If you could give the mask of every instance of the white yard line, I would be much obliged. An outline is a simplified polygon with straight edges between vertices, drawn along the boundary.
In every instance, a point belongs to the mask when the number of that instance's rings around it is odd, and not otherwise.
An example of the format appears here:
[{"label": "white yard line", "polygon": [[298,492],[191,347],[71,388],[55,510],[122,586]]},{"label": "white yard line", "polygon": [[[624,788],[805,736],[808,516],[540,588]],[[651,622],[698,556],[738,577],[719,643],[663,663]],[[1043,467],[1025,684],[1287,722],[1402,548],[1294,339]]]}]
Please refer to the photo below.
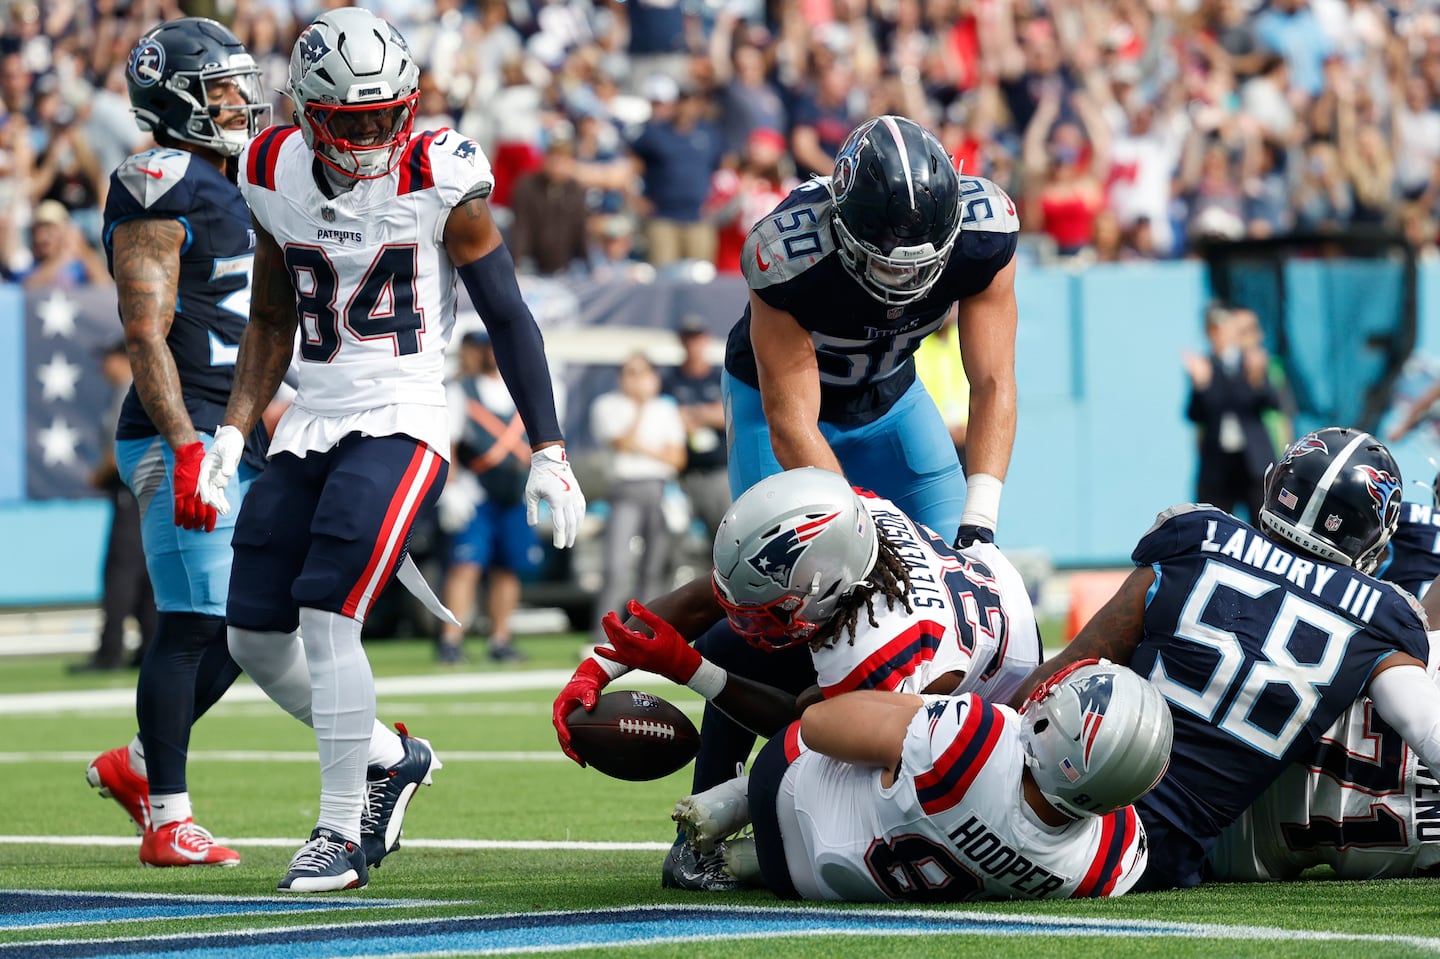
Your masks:
[{"label": "white yard line", "polygon": [[[558,692],[573,675],[569,670],[532,670],[500,673],[459,673],[442,675],[385,677],[374,680],[378,698],[531,691]],[[135,693],[133,688],[39,693],[0,694],[0,715],[40,715],[100,713],[134,709]],[[231,688],[215,709],[244,704],[268,703],[268,699],[259,688],[243,682]],[[667,680],[649,673],[635,672],[624,676],[614,688],[645,688],[666,696],[665,690],[677,688]]]},{"label": "white yard line", "polygon": [[[664,851],[671,848],[670,842],[612,842],[453,839],[425,839],[406,836],[402,845],[407,849],[500,850],[653,851]],[[96,836],[92,835],[0,835],[0,845],[45,845],[52,846],[137,847],[140,837]],[[216,841],[232,847],[293,849],[304,839],[296,837],[270,838],[217,837]]]},{"label": "white yard line", "polygon": [[[210,762],[317,763],[316,750],[305,751],[245,750],[193,750],[187,755],[190,762]],[[570,762],[558,749],[543,751],[463,751],[443,750],[441,758],[446,765],[455,762]],[[88,763],[96,757],[95,751],[64,751],[0,752],[0,764],[61,763]]]}]

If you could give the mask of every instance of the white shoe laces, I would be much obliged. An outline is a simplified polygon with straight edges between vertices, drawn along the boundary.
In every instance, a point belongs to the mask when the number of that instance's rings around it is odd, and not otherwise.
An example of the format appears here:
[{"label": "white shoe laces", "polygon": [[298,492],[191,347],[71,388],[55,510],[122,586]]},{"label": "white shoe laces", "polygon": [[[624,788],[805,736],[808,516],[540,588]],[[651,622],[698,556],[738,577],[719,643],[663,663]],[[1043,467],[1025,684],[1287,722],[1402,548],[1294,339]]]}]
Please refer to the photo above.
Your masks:
[{"label": "white shoe laces", "polygon": [[319,870],[329,865],[337,852],[344,854],[344,843],[334,841],[324,836],[321,836],[311,840],[298,851],[290,866],[291,871],[304,870]]},{"label": "white shoe laces", "polygon": [[180,823],[176,828],[175,835],[173,842],[177,847],[184,846],[193,847],[199,851],[207,851],[214,844],[213,835],[206,829],[197,825],[192,821]]},{"label": "white shoe laces", "polygon": [[368,783],[361,818],[361,826],[362,834],[376,831],[378,829],[384,797],[388,784],[388,779],[374,780]]}]

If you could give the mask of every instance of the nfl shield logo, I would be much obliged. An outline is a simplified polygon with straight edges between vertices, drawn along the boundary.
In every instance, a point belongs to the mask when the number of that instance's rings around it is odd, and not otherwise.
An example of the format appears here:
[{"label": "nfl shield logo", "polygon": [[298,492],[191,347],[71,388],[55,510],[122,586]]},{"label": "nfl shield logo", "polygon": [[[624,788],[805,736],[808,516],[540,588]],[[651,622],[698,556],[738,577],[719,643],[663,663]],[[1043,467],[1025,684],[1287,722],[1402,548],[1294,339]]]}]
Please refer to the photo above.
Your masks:
[{"label": "nfl shield logo", "polygon": [[327,206],[322,208],[321,213],[323,219],[327,222],[334,222],[336,219],[336,211],[332,208]]},{"label": "nfl shield logo", "polygon": [[1329,532],[1334,532],[1340,528],[1342,521],[1340,517],[1335,514],[1331,514],[1326,519],[1324,523],[1325,529]]}]

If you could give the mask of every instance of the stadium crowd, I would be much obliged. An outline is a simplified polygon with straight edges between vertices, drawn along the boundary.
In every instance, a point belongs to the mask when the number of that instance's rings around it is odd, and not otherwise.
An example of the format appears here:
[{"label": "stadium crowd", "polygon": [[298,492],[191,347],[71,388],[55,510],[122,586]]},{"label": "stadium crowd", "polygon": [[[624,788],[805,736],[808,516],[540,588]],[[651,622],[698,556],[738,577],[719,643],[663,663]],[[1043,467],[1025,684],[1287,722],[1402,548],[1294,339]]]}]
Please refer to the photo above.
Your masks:
[{"label": "stadium crowd", "polygon": [[[992,178],[1016,199],[1034,253],[1088,262],[1183,256],[1205,235],[1231,238],[1388,227],[1433,252],[1440,185],[1440,9],[1430,0],[720,0],[601,2],[574,0],[373,0],[367,4],[407,35],[423,69],[419,127],[453,126],[479,141],[496,167],[495,206],[505,212],[521,271],[561,274],[591,271],[640,278],[676,260],[712,260],[721,271],[736,272],[743,235],[800,177],[829,173],[834,151],[860,119],[880,113],[902,113],[935,130],[965,172]],[[0,10],[0,274],[18,282],[50,263],[44,277],[95,278],[94,260],[80,244],[96,247],[109,171],[144,141],[129,116],[123,69],[136,38],[160,20],[191,13],[228,21],[260,62],[278,122],[290,116],[282,92],[290,48],[300,28],[339,0],[47,0],[8,0]],[[549,224],[545,231],[524,228],[525,211]]]}]

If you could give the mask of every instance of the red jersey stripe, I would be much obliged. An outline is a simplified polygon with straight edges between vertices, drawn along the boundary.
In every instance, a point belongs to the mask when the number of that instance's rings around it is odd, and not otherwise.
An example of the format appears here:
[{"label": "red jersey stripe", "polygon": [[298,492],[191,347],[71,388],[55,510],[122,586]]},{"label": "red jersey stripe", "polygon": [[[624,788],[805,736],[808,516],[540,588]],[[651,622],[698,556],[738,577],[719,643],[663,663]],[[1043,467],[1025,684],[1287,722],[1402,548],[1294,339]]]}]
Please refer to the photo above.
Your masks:
[{"label": "red jersey stripe", "polygon": [[933,660],[944,634],[943,625],[932,621],[923,621],[912,626],[867,657],[839,682],[824,689],[826,697],[858,689],[895,689],[924,664]]},{"label": "red jersey stripe", "polygon": [[968,699],[966,715],[954,740],[935,761],[932,767],[915,777],[917,797],[927,814],[934,815],[960,803],[997,746],[1005,727],[1004,715],[972,694]]},{"label": "red jersey stripe", "polygon": [[427,492],[437,477],[442,459],[422,443],[417,448],[391,501],[366,568],[348,595],[341,611],[343,615],[363,620],[374,598],[381,592],[390,574],[397,567],[400,552],[409,535],[410,528]]}]

